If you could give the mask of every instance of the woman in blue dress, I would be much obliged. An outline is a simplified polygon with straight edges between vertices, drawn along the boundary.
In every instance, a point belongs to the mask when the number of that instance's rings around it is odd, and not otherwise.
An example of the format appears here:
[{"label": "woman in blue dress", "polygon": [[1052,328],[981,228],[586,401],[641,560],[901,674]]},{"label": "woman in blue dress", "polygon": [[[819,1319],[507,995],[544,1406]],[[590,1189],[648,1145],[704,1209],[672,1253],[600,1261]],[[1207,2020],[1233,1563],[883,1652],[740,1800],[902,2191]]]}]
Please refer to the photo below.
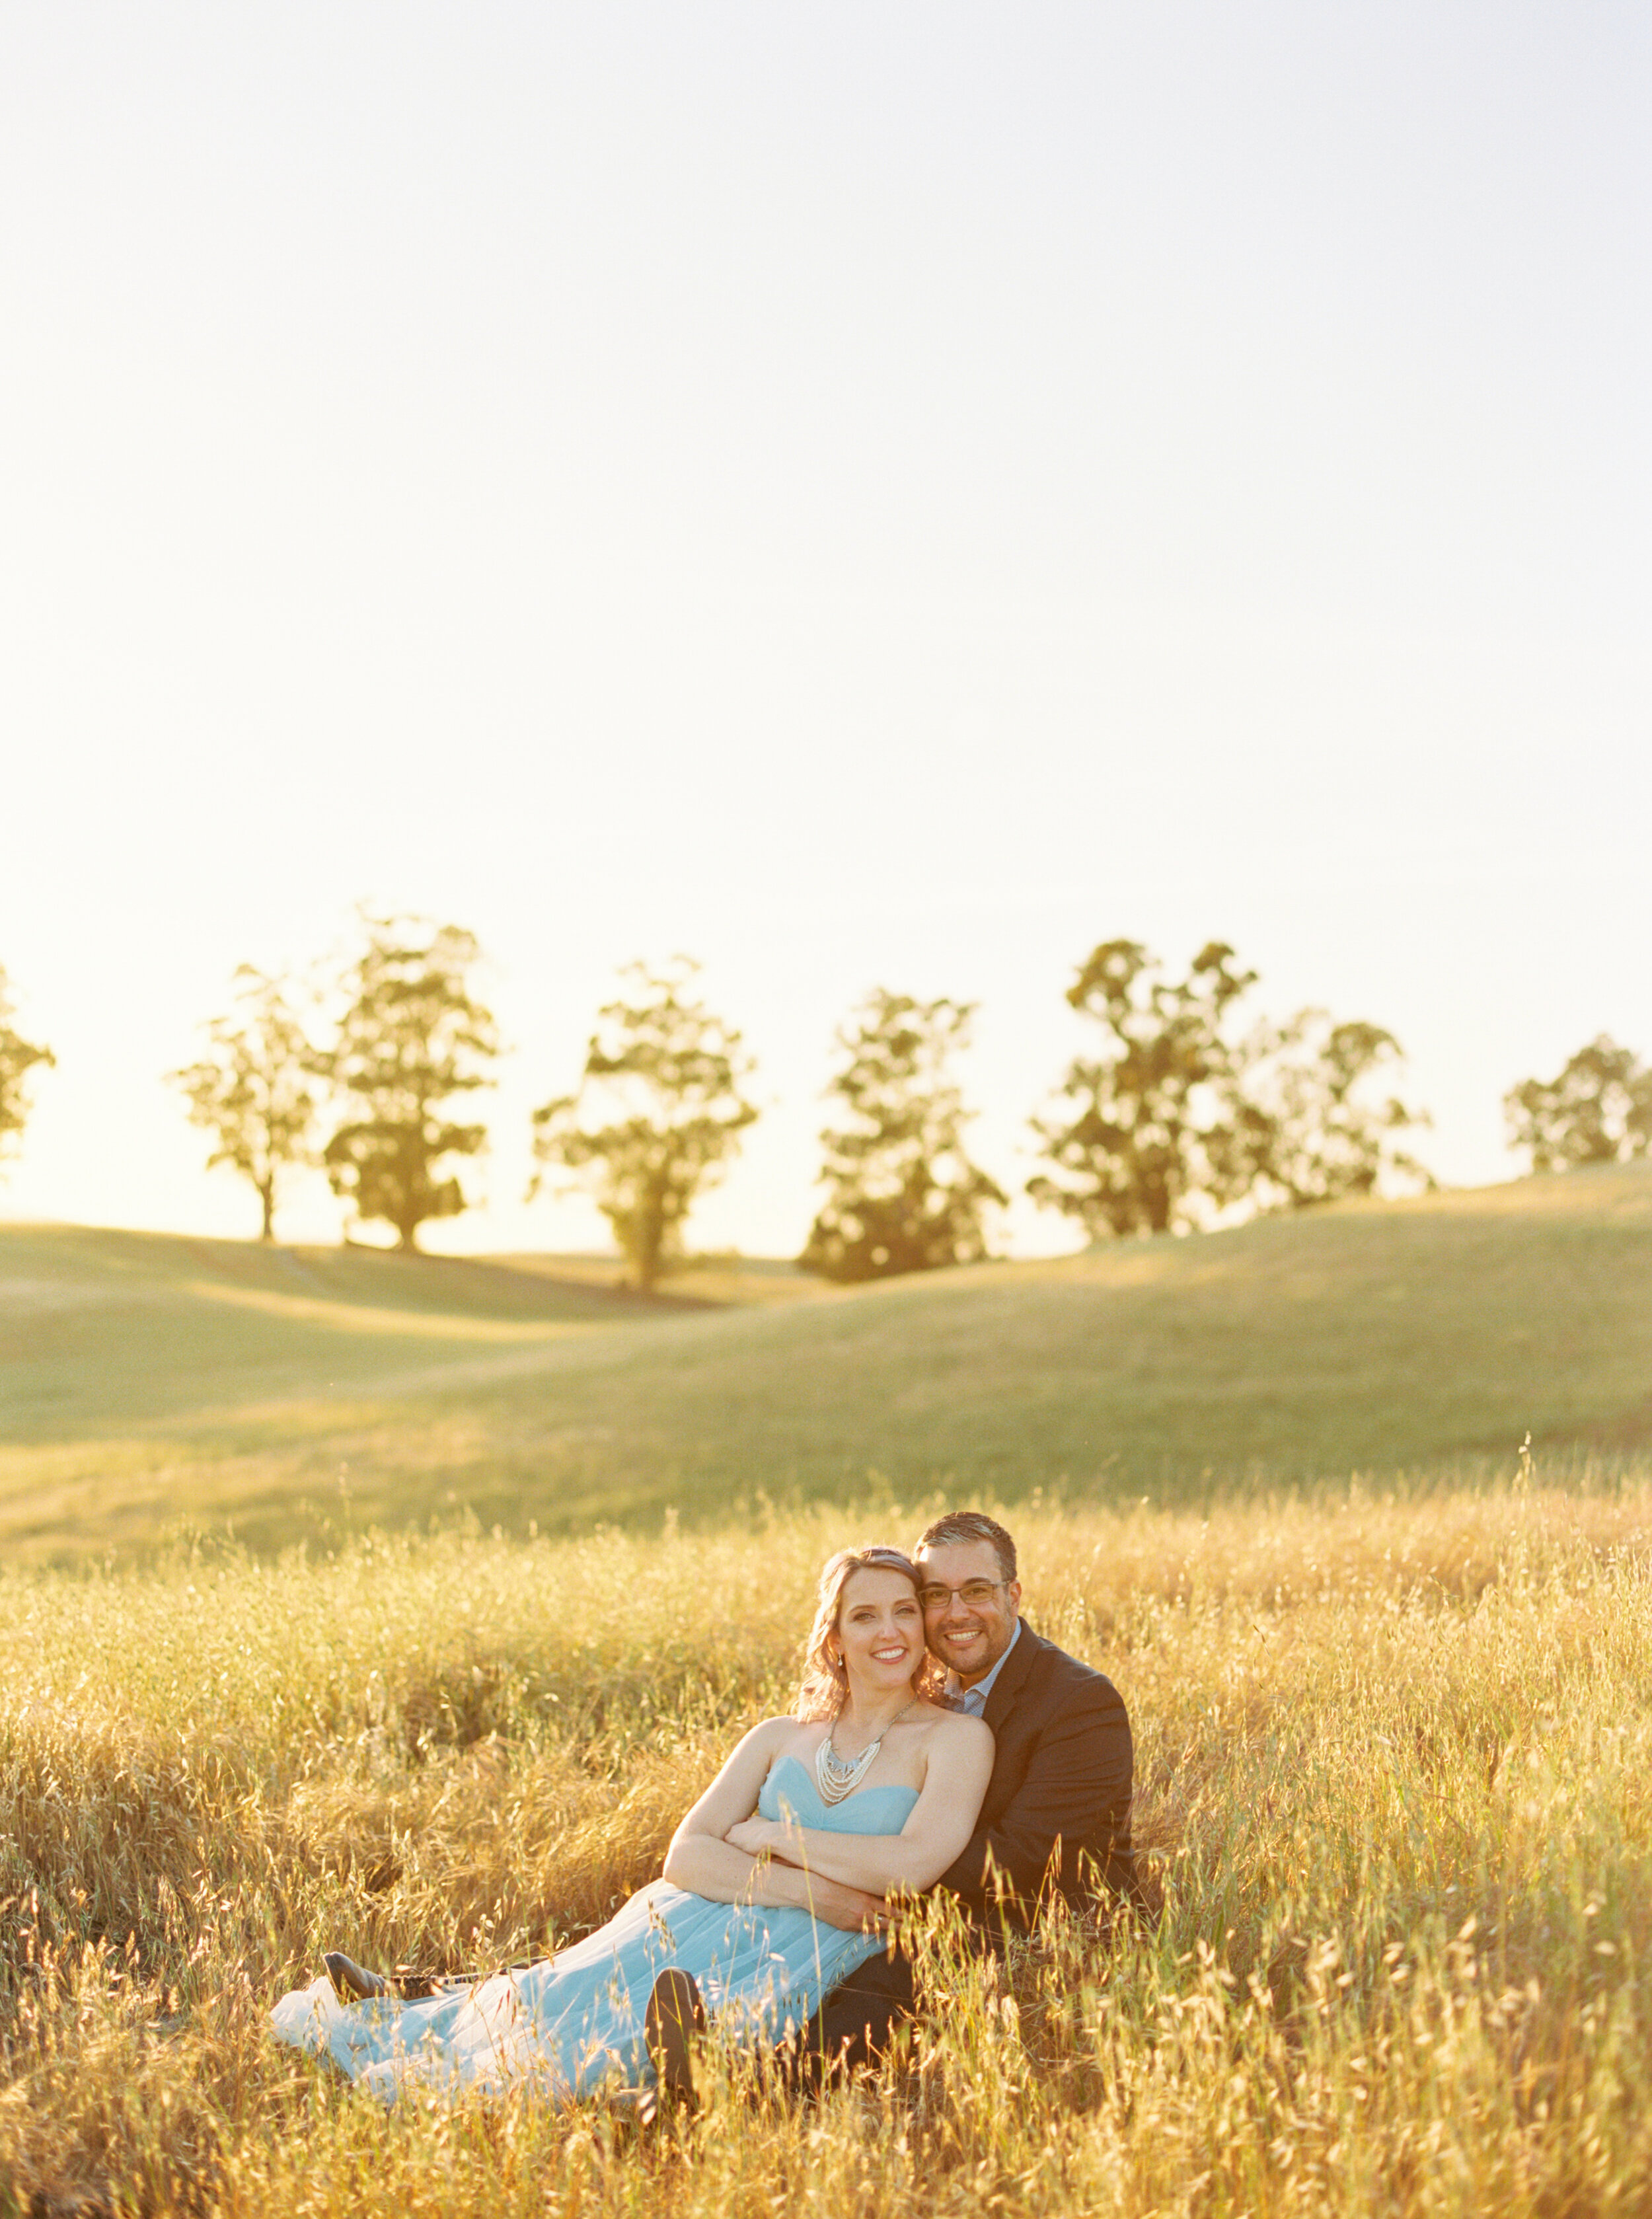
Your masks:
[{"label": "woman in blue dress", "polygon": [[876,1924],[887,1893],[927,1889],[965,1848],[984,1794],[993,1756],[990,1729],[938,1702],[941,1673],[926,1650],[916,1570],[901,1551],[879,1546],[835,1554],[825,1566],[796,1711],[749,1731],[676,1831],[660,1879],[630,1899],[607,1924],[548,1961],[409,2002],[386,1992],[345,2003],[328,1979],[285,1997],[271,2015],[276,2039],[330,2056],[353,2079],[388,2101],[405,2091],[531,2088],[558,2099],[588,2097],[607,2084],[647,2087],[659,2062],[661,1998],[679,2022],[692,2003],[746,2041],[772,2046],[806,2023],[829,1990],[886,1946]]}]

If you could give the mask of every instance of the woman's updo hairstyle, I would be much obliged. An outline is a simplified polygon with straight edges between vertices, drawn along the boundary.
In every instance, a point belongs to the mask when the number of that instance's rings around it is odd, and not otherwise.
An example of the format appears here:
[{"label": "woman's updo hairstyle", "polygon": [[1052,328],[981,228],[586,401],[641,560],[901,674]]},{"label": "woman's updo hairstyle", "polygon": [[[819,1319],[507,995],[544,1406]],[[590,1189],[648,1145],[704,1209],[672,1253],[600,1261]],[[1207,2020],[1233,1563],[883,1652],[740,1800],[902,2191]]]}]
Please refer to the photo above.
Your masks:
[{"label": "woman's updo hairstyle", "polygon": [[[859,1571],[872,1569],[897,1572],[910,1582],[916,1596],[922,1580],[915,1565],[904,1551],[890,1545],[875,1544],[839,1551],[827,1560],[819,1576],[817,1612],[805,1650],[803,1677],[794,1709],[796,1717],[802,1722],[835,1719],[842,1710],[848,1691],[847,1672],[840,1656],[833,1657],[830,1644],[838,1632],[844,1593],[849,1579]],[[945,1684],[944,1669],[927,1653],[913,1681],[916,1693],[933,1700]]]}]

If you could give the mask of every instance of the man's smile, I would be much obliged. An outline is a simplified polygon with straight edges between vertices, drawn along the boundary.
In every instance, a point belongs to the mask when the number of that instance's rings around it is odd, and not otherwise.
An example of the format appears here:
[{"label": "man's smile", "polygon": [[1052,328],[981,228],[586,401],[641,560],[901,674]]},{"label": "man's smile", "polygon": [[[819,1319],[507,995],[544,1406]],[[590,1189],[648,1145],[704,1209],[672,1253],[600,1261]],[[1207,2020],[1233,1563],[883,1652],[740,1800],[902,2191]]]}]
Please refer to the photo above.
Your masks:
[{"label": "man's smile", "polygon": [[969,1663],[986,1648],[989,1639],[987,1629],[978,1625],[962,1627],[943,1626],[938,1630],[937,1644],[950,1661],[966,1668]]}]

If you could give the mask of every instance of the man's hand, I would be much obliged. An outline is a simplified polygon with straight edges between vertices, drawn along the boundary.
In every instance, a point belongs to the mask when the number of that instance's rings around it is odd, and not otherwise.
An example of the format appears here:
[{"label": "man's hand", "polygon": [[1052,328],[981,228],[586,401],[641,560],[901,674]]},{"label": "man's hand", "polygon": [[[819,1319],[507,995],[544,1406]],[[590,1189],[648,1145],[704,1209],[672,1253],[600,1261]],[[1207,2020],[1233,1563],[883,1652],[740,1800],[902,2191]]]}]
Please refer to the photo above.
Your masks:
[{"label": "man's hand", "polygon": [[784,1852],[784,1827],[755,1814],[730,1826],[724,1837],[732,1846],[754,1857]]},{"label": "man's hand", "polygon": [[890,1910],[884,1899],[817,1875],[810,1875],[806,1880],[806,1904],[818,1920],[847,1931],[884,1933],[890,1924]]}]

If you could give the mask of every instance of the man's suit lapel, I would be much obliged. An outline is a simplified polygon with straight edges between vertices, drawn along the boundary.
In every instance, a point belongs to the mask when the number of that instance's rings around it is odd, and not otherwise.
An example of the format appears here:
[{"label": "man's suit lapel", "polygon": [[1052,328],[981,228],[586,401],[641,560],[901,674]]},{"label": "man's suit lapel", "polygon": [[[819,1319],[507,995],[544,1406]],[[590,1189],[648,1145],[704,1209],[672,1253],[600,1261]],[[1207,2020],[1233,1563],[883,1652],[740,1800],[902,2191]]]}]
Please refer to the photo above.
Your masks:
[{"label": "man's suit lapel", "polygon": [[1018,1637],[989,1695],[984,1714],[986,1724],[997,1732],[1031,1670],[1037,1650],[1045,1644],[1022,1618]]}]

